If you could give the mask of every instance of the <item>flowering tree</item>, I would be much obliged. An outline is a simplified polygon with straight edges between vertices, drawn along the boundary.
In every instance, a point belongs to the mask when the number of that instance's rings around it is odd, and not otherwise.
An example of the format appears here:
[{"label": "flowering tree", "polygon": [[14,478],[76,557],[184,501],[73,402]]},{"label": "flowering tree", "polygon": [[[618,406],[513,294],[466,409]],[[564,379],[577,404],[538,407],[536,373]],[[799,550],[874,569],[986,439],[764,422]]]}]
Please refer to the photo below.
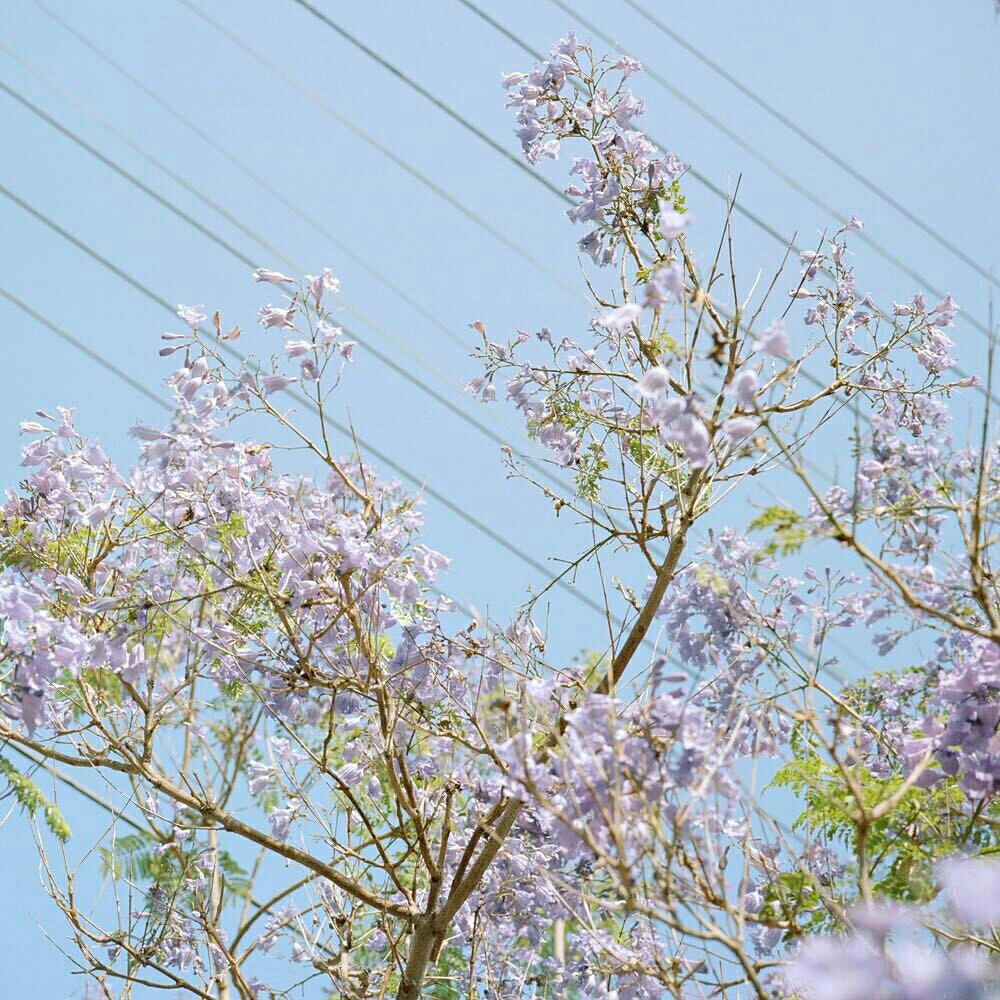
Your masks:
[{"label": "flowering tree", "polygon": [[[806,250],[789,296],[783,260],[767,286],[739,287],[728,208],[713,258],[697,262],[688,246],[682,164],[634,129],[643,104],[625,88],[638,63],[601,59],[570,35],[541,67],[503,79],[530,162],[573,148],[570,220],[580,225],[595,313],[590,330],[493,341],[477,322],[482,373],[468,388],[490,402],[499,384],[568,486],[545,495],[579,520],[584,541],[571,571],[600,576],[608,608],[583,664],[552,663],[530,599],[511,623],[465,620],[435,585],[448,560],[420,543],[419,503],[354,453],[336,456],[327,424],[352,347],[334,323],[335,280],[329,271],[300,280],[261,268],[253,276],[284,295],[258,312],[263,337],[284,341],[266,362],[238,356],[239,329],[186,306],[160,354],[184,359],[168,380],[176,410],[168,427],[135,426],[139,460],[125,473],[76,430],[70,409],[24,423],[26,479],[3,507],[0,770],[35,821],[46,887],[66,918],[75,959],[97,997],[160,988],[201,997],[420,997],[976,997],[998,989],[1000,868],[992,862],[1000,821],[1000,610],[992,561],[1000,485],[988,406],[975,442],[961,449],[950,438],[948,398],[978,381],[951,377],[955,302],[879,305],[859,291],[847,249],[856,218]],[[18,765],[22,755],[101,781],[114,819],[96,854],[109,887],[99,904],[83,898],[65,819]],[[835,681],[837,632],[889,665],[852,682]],[[825,482],[811,461],[837,434],[852,469],[845,482]],[[772,480],[786,499],[746,514]],[[504,449],[511,474],[531,478],[517,454]]]}]

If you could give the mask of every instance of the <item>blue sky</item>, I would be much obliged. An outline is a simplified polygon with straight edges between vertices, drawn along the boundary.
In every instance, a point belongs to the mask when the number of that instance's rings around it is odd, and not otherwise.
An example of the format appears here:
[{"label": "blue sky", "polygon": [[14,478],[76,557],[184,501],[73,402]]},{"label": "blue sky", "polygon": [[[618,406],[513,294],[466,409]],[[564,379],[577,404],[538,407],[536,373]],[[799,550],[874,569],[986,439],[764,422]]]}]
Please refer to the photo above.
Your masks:
[{"label": "blue sky", "polygon": [[[477,371],[468,357],[469,321],[482,320],[497,339],[545,325],[566,336],[583,333],[590,311],[565,285],[580,286],[573,231],[552,193],[290,0],[48,1],[55,12],[211,139],[204,141],[29,0],[8,0],[1,15],[0,81],[247,257],[276,267],[332,268],[342,279],[345,325],[458,408],[455,413],[361,347],[341,399],[363,438],[452,505],[427,497],[428,543],[455,557],[447,586],[454,595],[503,615],[540,575],[460,516],[465,511],[536,561],[574,549],[573,525],[553,520],[548,505],[503,478],[497,445],[458,413],[510,437],[514,416],[500,408],[483,411],[458,390]],[[765,4],[712,0],[668,5],[645,0],[641,4],[882,188],[983,268],[1000,265],[997,124],[1000,120],[1000,26],[989,0],[845,0],[832,7],[780,0]],[[3,187],[168,302],[204,303],[249,328],[262,297],[242,263],[1,91]],[[955,339],[965,368],[981,367],[985,341],[968,320],[987,317],[987,281],[645,20],[623,0],[578,0],[573,9],[837,211],[866,219],[866,234],[928,281],[922,284],[863,244],[856,244],[859,284],[883,299],[904,299],[929,284],[952,291],[964,310]],[[170,366],[156,355],[158,334],[171,325],[166,312],[7,197],[0,195],[0,286],[155,392]],[[352,4],[315,0],[315,5],[510,152],[518,153],[498,75],[528,66],[532,59],[457,0]],[[76,405],[79,424],[125,463],[132,453],[126,430],[137,419],[160,420],[154,404],[0,296],[6,377],[0,399],[0,466],[5,486],[20,479],[17,421],[39,407]],[[837,222],[653,80],[640,75],[633,87],[647,102],[646,130],[723,190],[741,176],[742,204],[781,233],[808,241]],[[7,950],[28,960],[8,964],[4,985],[14,995],[66,998],[80,988],[28,914],[62,933],[38,887],[33,846],[23,822],[4,825],[0,925]],[[570,27],[591,34],[549,0],[506,0],[481,7],[533,49],[543,50]],[[745,285],[780,262],[781,246],[743,217],[737,221],[737,256]],[[583,603],[561,594],[552,606],[566,656],[595,621]],[[686,192],[705,248],[718,231],[720,201],[692,178]],[[192,5],[208,13],[298,84],[298,90],[195,15]],[[346,118],[410,168],[410,172],[361,139]],[[80,840],[99,828],[100,818],[82,814]],[[544,175],[562,185],[566,163],[545,166]],[[266,193],[245,171],[260,175],[282,198]],[[229,215],[222,217],[191,192],[195,188]]]}]

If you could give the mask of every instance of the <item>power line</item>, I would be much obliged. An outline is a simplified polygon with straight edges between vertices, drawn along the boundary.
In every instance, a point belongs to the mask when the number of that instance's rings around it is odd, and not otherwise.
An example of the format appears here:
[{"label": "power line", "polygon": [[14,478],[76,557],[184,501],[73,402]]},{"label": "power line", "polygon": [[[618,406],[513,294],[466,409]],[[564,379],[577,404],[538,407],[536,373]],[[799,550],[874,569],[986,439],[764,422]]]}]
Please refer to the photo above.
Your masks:
[{"label": "power line", "polygon": [[[495,238],[507,248],[525,260],[555,283],[577,295],[577,290],[543,264],[526,253],[519,245],[508,239],[480,216],[350,120],[333,109],[318,95],[288,75],[277,65],[188,0],[176,0],[182,5],[275,75],[304,96],[336,121],[353,132],[400,168],[413,176],[421,183]],[[436,106],[445,108],[449,116],[496,149],[498,144],[428,91],[389,63],[394,74],[405,83],[411,85]],[[738,201],[733,209],[782,246],[798,250],[802,249]],[[728,194],[693,167],[688,166],[686,172],[719,198],[728,201]],[[975,328],[989,336],[989,331],[966,312],[965,317]],[[515,36],[511,36],[516,43],[537,58],[544,58]],[[567,198],[564,192],[546,181],[545,186],[565,202]],[[385,62],[371,49],[358,42],[363,52],[379,62]],[[505,159],[511,159],[511,154],[500,147]],[[514,157],[514,162],[523,170],[526,166]],[[506,33],[505,29],[493,22],[494,26]],[[329,23],[330,19],[322,16],[323,23]],[[956,367],[959,376],[965,373]],[[315,9],[303,4],[310,11]]]},{"label": "power line", "polygon": [[494,139],[395,65],[382,56],[306,0],[292,0],[342,38],[422,97],[444,114],[470,132],[523,173],[571,205],[571,199],[558,187],[515,155],[504,145]]},{"label": "power line", "polygon": [[[812,204],[835,220],[845,220],[849,215],[832,206],[796,179],[739,134],[727,126],[699,103],[691,98],[644,61],[643,69],[648,76],[781,179],[785,183]],[[874,252],[931,294],[943,298],[944,291],[934,286],[931,281],[865,232],[860,230],[854,237],[869,246]],[[630,54],[610,36],[562,0],[550,0],[553,4],[565,13],[573,17],[588,30],[622,55]],[[518,45],[516,37],[469,0],[459,0],[463,5],[472,10]],[[656,143],[656,138],[650,135],[650,139]],[[988,330],[984,328],[980,331],[988,334]]]},{"label": "power line", "polygon": [[[50,124],[57,128],[66,136],[79,144],[93,155],[97,156],[100,160],[129,180],[138,186],[146,193],[155,198],[167,207],[176,211],[174,206],[164,199],[160,198],[157,194],[117,166],[117,165],[101,154],[92,147],[85,143],[68,130],[61,126],[47,115],[40,111],[9,88],[4,85],[0,84],[9,94],[22,102],[25,106],[39,114]],[[206,200],[197,190],[154,158],[149,157],[149,155],[134,143],[128,143],[134,148],[138,149],[147,159],[151,159],[158,167],[166,172],[176,181],[181,184],[204,200]],[[217,211],[224,216],[232,223],[263,245],[269,246],[264,240],[252,231],[243,226],[239,221],[227,213],[217,205],[209,200],[208,203]],[[253,266],[254,262],[244,256],[240,257],[239,252],[235,250],[232,246],[222,241],[215,239],[217,243],[229,252],[237,255],[240,260],[248,266]],[[213,234],[193,221],[190,217],[178,211],[176,213],[186,221],[195,226],[204,235],[213,238]],[[455,408],[451,404],[437,396],[439,401],[453,409]],[[104,125],[117,133],[113,126],[98,118]],[[277,256],[284,256],[274,248],[269,247]],[[491,432],[484,430],[480,424],[480,429],[486,433],[491,434]],[[603,614],[605,609],[599,606],[598,608]],[[80,102],[73,99],[76,104],[81,107]],[[20,58],[15,54],[13,54],[15,58]],[[574,590],[573,593],[580,593]],[[26,61],[21,60],[23,64]],[[93,116],[93,112],[89,112]],[[123,137],[128,142],[127,138]]]},{"label": "power line", "polygon": [[[0,48],[93,119],[97,121],[173,180],[271,253],[297,271],[302,271],[301,265],[295,262],[190,183],[73,95],[57,84],[27,60],[1,42]],[[509,447],[509,443],[474,418],[465,413],[383,353],[359,337],[359,342],[380,361],[416,385],[442,405],[498,444]],[[152,194],[151,190],[107,158],[102,156],[88,144],[22,97],[0,83],[9,92],[37,115],[105,163],[148,194]],[[350,304],[345,297],[341,296],[351,311],[378,332],[431,371],[435,375],[455,387],[450,378],[426,363],[421,355],[415,354],[399,343],[385,330]],[[531,49],[522,41],[466,0],[459,0],[535,58],[542,58],[540,54]],[[546,467],[529,456],[520,455],[523,461],[560,488],[565,484]],[[803,376],[817,387],[821,386],[820,380],[803,370]],[[193,221],[186,214],[177,212],[186,221]],[[244,257],[242,262],[252,267],[254,263]],[[221,244],[228,252],[234,252],[228,244]],[[200,227],[202,233],[208,235],[208,231]],[[154,94],[143,86],[144,92]],[[39,0],[34,1],[45,10]],[[376,277],[383,277],[375,271]],[[87,42],[81,35],[81,41]]]},{"label": "power line", "polygon": [[[546,179],[471,122],[425,88],[349,33],[338,24],[304,0],[291,0],[301,6],[338,34],[443,112],[480,140],[538,180],[545,187],[566,203],[572,204],[572,200],[557,186]],[[789,241],[776,229],[743,205],[737,202],[735,209],[783,246],[790,246]],[[723,200],[728,200],[726,193],[694,168],[689,166],[686,172]],[[190,6],[189,0],[177,0],[186,6]],[[526,51],[534,53],[531,49],[521,42]],[[536,58],[542,58],[534,52]]]},{"label": "power line", "polygon": [[643,7],[637,0],[623,0],[626,4],[756,104],[868,189],[940,245],[987,280],[994,280],[993,274],[948,240],[873,181],[760,96],[691,43],[685,38]]},{"label": "power line", "polygon": [[[244,225],[224,209],[166,166],[95,113],[84,103],[67,94],[29,63],[0,42],[0,49],[11,55],[69,99],[85,112],[118,135],[144,157],[234,225],[266,248],[278,258],[300,272],[302,268],[276,248],[271,246],[258,234]],[[435,390],[428,386],[371,345],[365,344],[366,348],[380,361],[419,387],[436,401],[495,442],[504,447],[509,447],[508,443],[479,421],[466,414]],[[97,153],[92,147],[25,99],[14,93],[25,106],[40,116],[49,124],[59,128],[61,133],[92,153]],[[544,465],[528,456],[520,455],[521,460],[560,488],[564,486],[563,482]],[[122,176],[148,194],[152,191],[108,158],[101,156],[101,161],[112,167]],[[239,261],[251,268],[254,262],[248,258],[242,256]],[[223,248],[232,253],[236,252],[228,244],[222,243]],[[182,213],[175,213],[190,223],[190,217]],[[352,308],[362,318],[370,325],[374,323]],[[0,81],[0,88],[10,89]],[[387,332],[376,326],[378,330],[388,336]],[[166,202],[167,206],[174,210],[172,203]],[[202,228],[200,232],[205,233],[209,232]]]},{"label": "power line", "polygon": [[[249,268],[256,266],[255,262],[178,208],[167,199],[161,199],[151,188],[29,101],[0,81],[0,87],[41,119],[148,195],[155,198],[173,213],[202,233]],[[301,266],[198,189],[74,97],[68,97],[82,110],[117,135],[144,158],[246,235],[265,248],[273,256],[299,273],[304,273]],[[354,331],[347,329],[349,334],[382,364],[413,384],[459,418],[502,447],[510,447],[510,443],[477,418],[469,414],[409,370]],[[423,357],[402,345],[385,329],[354,307],[345,297],[340,297],[347,307],[366,324],[426,368],[465,398],[463,387],[425,361]],[[559,488],[565,487],[563,480],[545,465],[529,456],[520,454],[522,461]],[[0,49],[13,57],[66,96],[62,89],[50,81],[31,64],[0,42]]]},{"label": "power line", "polygon": [[[36,310],[6,288],[0,286],[0,295],[65,342],[103,368],[129,385],[160,408],[169,413],[174,413],[173,408],[159,395],[112,362],[107,357],[91,348],[83,342]],[[439,596],[447,598],[471,618],[474,614],[464,603],[445,592],[431,585],[430,589]],[[22,208],[27,207],[20,202]]]},{"label": "power line", "polygon": [[74,348],[117,377],[155,404],[168,411],[172,410],[169,404],[145,385],[70,333],[59,327],[8,290],[0,286],[0,295],[20,309],[37,322],[47,328]]},{"label": "power line", "polygon": [[[263,237],[245,225],[225,209],[194,186],[72,94],[53,81],[30,62],[1,42],[0,48],[95,121],[99,123],[144,158],[240,230],[294,270],[301,272],[301,267]],[[478,421],[459,410],[450,402],[365,341],[359,341],[379,360],[418,386],[447,408],[502,446],[509,445]],[[416,359],[438,377],[455,386],[449,376],[426,364],[422,356],[410,351],[393,338],[389,333],[350,304],[345,297],[341,296],[352,312],[378,332],[392,341],[397,347]],[[94,149],[56,122],[29,102],[15,95],[31,110],[52,126],[58,127],[63,134],[90,152]],[[521,455],[525,463],[557,485],[563,487],[562,481],[544,466],[527,456]],[[125,171],[120,169],[107,158],[101,160],[117,170],[122,176],[148,193],[148,189]],[[497,24],[472,5],[473,10],[514,40],[501,25]],[[822,383],[809,372],[803,371],[802,376],[813,385],[821,387]],[[83,37],[73,33],[97,53],[103,55]],[[230,156],[234,162],[240,162],[220,146],[220,151]],[[143,87],[143,91],[154,97],[155,93]],[[108,57],[104,57],[111,65],[118,66]],[[529,53],[538,58],[538,54],[527,48]],[[382,275],[375,270],[375,276],[382,280]],[[181,120],[187,122],[180,113],[176,113]],[[522,48],[526,48],[523,42],[517,41]],[[45,9],[39,0],[35,3]],[[182,214],[185,221],[190,221],[188,217]],[[158,102],[169,109],[165,102]],[[458,385],[459,392],[465,391]],[[57,23],[64,23],[57,18]]]},{"label": "power line", "polygon": [[[141,156],[240,230],[294,270],[302,272],[301,266],[240,221],[132,139],[97,113],[86,104],[57,84],[31,63],[0,41],[0,48],[91,118],[113,133]],[[114,162],[100,154],[91,146],[18,94],[0,83],[13,96],[47,123],[91,154],[98,155],[102,162],[113,168],[122,176],[148,194],[152,191]],[[416,384],[441,404],[474,426],[497,443],[505,445],[505,441],[480,423],[468,417],[448,400],[396,364],[376,349],[366,345],[379,360]],[[522,456],[524,462],[561,487],[562,482],[543,466],[526,456]],[[254,262],[245,256],[240,262],[252,267]],[[350,308],[370,325],[374,324],[351,306]],[[229,253],[233,251],[229,244],[221,244]],[[190,217],[180,213],[183,220],[191,222]],[[204,235],[208,230],[200,229]],[[387,331],[379,331],[388,336]]]},{"label": "power line", "polygon": [[184,7],[308,100],[334,121],[351,132],[446,203],[554,283],[579,298],[579,290],[530,253],[483,217],[469,208],[447,190],[347,117],[338,112],[319,95],[290,76],[280,67],[188,0],[176,0]]},{"label": "power line", "polygon": [[[468,0],[459,0],[464,6],[473,11],[492,27],[506,37],[534,59],[544,60],[544,55],[534,49],[520,37],[483,12]],[[777,230],[737,202],[732,206],[735,211],[742,215],[784,247],[800,252],[802,248],[793,241],[784,239]],[[729,204],[729,196],[720,188],[688,164],[686,172]],[[989,328],[967,312],[963,312],[964,319],[973,327],[991,340],[992,334]],[[976,385],[974,390],[1000,406],[1000,398],[981,385]],[[647,133],[649,140],[662,148],[666,148],[665,144],[661,143],[652,134]],[[906,269],[906,265],[899,264],[918,281],[925,281],[919,275]],[[961,378],[967,374],[957,365],[952,368]],[[932,294],[943,294],[927,285]],[[823,267],[825,274],[830,272]]]},{"label": "power line", "polygon": [[[353,429],[327,414],[323,416],[339,432],[349,440],[355,440],[370,455],[465,522],[545,578],[551,578],[551,570],[463,507],[424,481],[417,478],[411,471],[371,444]],[[174,317],[176,312],[173,306],[146,286],[8,189],[0,183],[0,193],[47,227]],[[561,578],[554,585],[574,596],[592,610],[604,617],[608,614],[608,608]],[[221,342],[220,347],[241,363],[243,359],[235,349],[226,342]],[[318,412],[315,402],[306,396],[297,394],[298,398],[314,412]]]},{"label": "power line", "polygon": [[[164,111],[198,137],[204,144],[226,160],[229,164],[251,180],[297,218],[327,240],[343,254],[376,279],[431,325],[459,346],[467,349],[468,341],[423,307],[388,276],[378,270],[348,245],[316,220],[313,214],[303,211],[264,177],[248,167],[242,159],[231,152],[182,112],[163,99],[160,95],[103,50],[95,43],[39,0],[33,0],[35,6],[76,39],[98,58],[138,89]],[[0,43],[1,48],[47,82],[51,86],[63,92],[59,85],[42,74],[19,55]],[[131,143],[129,138],[104,120],[100,121],[124,141]],[[64,92],[66,97],[86,110],[86,106]]]}]

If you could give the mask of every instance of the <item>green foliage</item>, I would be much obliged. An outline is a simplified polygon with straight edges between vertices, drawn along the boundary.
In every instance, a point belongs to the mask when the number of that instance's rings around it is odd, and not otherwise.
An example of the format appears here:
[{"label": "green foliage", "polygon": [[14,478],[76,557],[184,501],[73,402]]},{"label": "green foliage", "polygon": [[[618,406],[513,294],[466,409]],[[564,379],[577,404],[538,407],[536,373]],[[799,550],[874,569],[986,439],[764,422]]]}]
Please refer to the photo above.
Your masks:
[{"label": "green foliage", "polygon": [[777,554],[787,556],[798,551],[808,539],[808,534],[803,517],[795,511],[778,505],[766,507],[763,512],[749,523],[748,531],[772,531],[772,539],[761,548],[760,553],[768,557]]},{"label": "green foliage", "polygon": [[764,893],[764,900],[759,915],[762,920],[788,921],[797,931],[785,937],[795,937],[798,933],[820,933],[830,929],[829,913],[824,905],[815,881],[808,873],[800,871],[780,872],[768,885]]},{"label": "green foliage", "polygon": [[[855,876],[831,890],[842,905],[849,905],[856,896],[856,875],[864,862],[873,892],[883,898],[919,904],[933,898],[937,891],[934,870],[939,859],[969,851],[976,853],[996,849],[998,806],[970,817],[962,791],[954,778],[945,778],[930,788],[911,787],[879,818],[862,823],[862,809],[869,816],[874,807],[897,795],[906,780],[901,770],[878,776],[860,764],[839,766],[822,756],[815,735],[798,726],[791,739],[793,758],[777,772],[770,786],[789,789],[802,801],[803,809],[791,825],[794,831],[806,831],[823,842],[840,848]],[[785,916],[792,905],[805,909],[817,904],[805,889],[781,885],[774,887],[774,900]]]},{"label": "green foliage", "polygon": [[645,470],[646,474],[651,477],[664,477],[673,466],[668,458],[659,452],[657,448],[639,435],[629,436],[626,444],[629,455],[635,464]]},{"label": "green foliage", "polygon": [[[194,877],[194,860],[199,850],[189,852],[180,846],[160,853],[156,849],[160,843],[156,837],[144,830],[116,838],[111,847],[100,846],[98,849],[107,870],[114,878],[159,885],[170,894],[182,892],[185,879]],[[251,888],[246,872],[227,851],[220,850],[217,855],[218,867],[224,878],[225,888],[237,898],[245,898]]]},{"label": "green foliage", "polygon": [[20,806],[33,818],[40,809],[46,826],[59,841],[64,843],[69,840],[71,833],[69,826],[58,809],[29,778],[16,769],[8,760],[0,755],[0,773],[6,779],[11,792]]},{"label": "green foliage", "polygon": [[592,442],[578,457],[574,478],[574,482],[577,495],[580,499],[590,502],[595,502],[599,499],[601,479],[608,466],[603,447],[596,442]]},{"label": "green foliage", "polygon": [[686,200],[684,195],[681,190],[679,177],[673,181],[666,191],[666,198],[672,202],[673,209],[678,212],[686,212]]}]

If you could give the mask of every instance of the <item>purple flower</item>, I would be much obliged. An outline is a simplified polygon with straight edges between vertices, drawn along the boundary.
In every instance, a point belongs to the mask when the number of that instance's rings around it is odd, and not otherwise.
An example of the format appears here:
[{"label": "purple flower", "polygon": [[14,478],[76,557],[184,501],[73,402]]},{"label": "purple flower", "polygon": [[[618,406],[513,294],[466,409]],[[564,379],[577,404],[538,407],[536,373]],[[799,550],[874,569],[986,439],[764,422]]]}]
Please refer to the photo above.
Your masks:
[{"label": "purple flower", "polygon": [[306,280],[317,307],[320,307],[323,294],[328,291],[335,294],[339,291],[340,283],[338,279],[334,276],[329,268],[325,268],[320,275],[306,275]]},{"label": "purple flower", "polygon": [[292,358],[299,357],[309,352],[314,346],[311,342],[303,340],[287,340],[285,343],[285,352],[287,357]]},{"label": "purple flower", "polygon": [[826,937],[814,937],[805,939],[788,971],[789,978],[793,985],[811,1000],[874,1000],[878,995],[885,971],[885,961],[868,942],[859,937],[852,937],[844,941]]},{"label": "purple flower", "polygon": [[264,393],[268,395],[284,390],[290,385],[299,380],[295,377],[292,377],[279,374],[271,374],[262,376],[262,381]]},{"label": "purple flower", "polygon": [[691,222],[691,216],[687,213],[681,213],[668,206],[666,202],[661,202],[661,208],[658,220],[658,224],[660,232],[664,238],[669,240],[674,239],[681,235]]},{"label": "purple flower", "polygon": [[939,863],[937,873],[942,885],[947,892],[951,909],[960,920],[974,928],[987,930],[1000,925],[1000,861],[984,858],[949,858]]},{"label": "purple flower", "polygon": [[618,332],[622,332],[639,316],[641,311],[639,306],[633,303],[627,303],[601,315],[594,320],[595,325]]},{"label": "purple flower", "polygon": [[290,825],[303,805],[298,798],[290,798],[284,807],[274,809],[269,816],[269,820],[273,837],[281,842],[285,842],[288,836]]},{"label": "purple flower", "polygon": [[611,69],[618,70],[622,73],[623,78],[626,78],[641,71],[642,67],[638,61],[628,56],[622,56],[617,62],[613,63]]},{"label": "purple flower", "polygon": [[653,272],[645,286],[645,298],[644,303],[646,307],[658,308],[666,302],[669,293],[678,294],[683,290],[683,272],[679,263],[675,262],[666,266],[658,268]]},{"label": "purple flower", "polygon": [[275,776],[275,772],[274,768],[256,761],[251,761],[248,766],[248,783],[250,794],[254,796],[258,795],[271,782]]},{"label": "purple flower", "polygon": [[294,329],[292,318],[295,312],[295,307],[294,303],[285,308],[281,308],[270,304],[261,307],[258,313],[258,320],[261,326],[268,328],[276,327]]},{"label": "purple flower", "polygon": [[262,282],[274,284],[279,284],[292,283],[295,279],[280,272],[261,267],[259,267],[251,274],[255,282]]},{"label": "purple flower", "polygon": [[636,392],[642,397],[648,399],[656,397],[669,385],[670,377],[668,370],[661,366],[652,366],[636,384]]},{"label": "purple flower", "polygon": [[749,369],[743,369],[736,373],[731,382],[725,390],[725,396],[734,399],[737,405],[743,407],[751,407],[754,403],[758,388],[757,373]]},{"label": "purple flower", "polygon": [[762,351],[774,357],[784,357],[789,354],[790,346],[784,321],[779,318],[770,325],[753,344],[751,349],[755,352]]},{"label": "purple flower", "polygon": [[200,305],[195,307],[183,305],[178,305],[176,310],[179,317],[191,327],[192,331],[197,331],[198,327],[205,321],[206,316],[202,311],[204,306]]},{"label": "purple flower", "polygon": [[759,425],[759,421],[753,418],[747,417],[730,418],[724,422],[721,429],[723,433],[731,440],[735,442],[743,440],[754,432]]}]

